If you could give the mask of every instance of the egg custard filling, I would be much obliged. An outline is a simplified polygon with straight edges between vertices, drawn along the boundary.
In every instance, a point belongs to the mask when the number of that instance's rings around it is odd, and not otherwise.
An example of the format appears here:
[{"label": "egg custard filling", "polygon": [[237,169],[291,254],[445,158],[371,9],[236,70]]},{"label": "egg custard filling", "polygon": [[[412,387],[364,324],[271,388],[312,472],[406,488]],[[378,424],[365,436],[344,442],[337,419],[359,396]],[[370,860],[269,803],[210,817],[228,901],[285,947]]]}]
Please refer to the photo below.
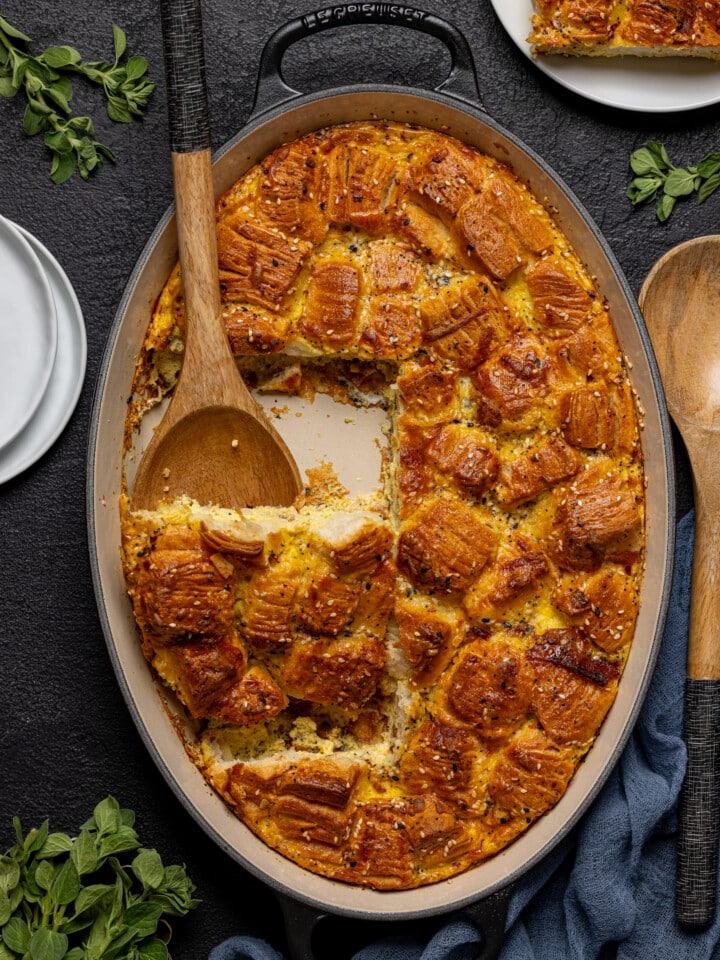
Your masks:
[{"label": "egg custard filling", "polygon": [[[196,732],[185,742],[190,758],[240,819],[267,844],[310,872],[380,890],[408,889],[454,876],[503,849],[560,800],[614,700],[633,637],[644,564],[644,476],[638,416],[633,391],[605,301],[550,214],[505,164],[438,131],[388,122],[360,122],[316,131],[271,152],[217,200],[217,225],[223,319],[239,368],[252,389],[276,402],[330,398],[347,427],[357,412],[373,408],[384,422],[376,490],[353,494],[321,452],[293,506],[231,510],[179,498],[137,513],[122,499],[124,571],[144,653],[160,683],[182,704]],[[128,447],[148,408],[171,390],[182,362],[184,321],[181,277],[173,270],[154,309],[138,363],[126,431]]]}]

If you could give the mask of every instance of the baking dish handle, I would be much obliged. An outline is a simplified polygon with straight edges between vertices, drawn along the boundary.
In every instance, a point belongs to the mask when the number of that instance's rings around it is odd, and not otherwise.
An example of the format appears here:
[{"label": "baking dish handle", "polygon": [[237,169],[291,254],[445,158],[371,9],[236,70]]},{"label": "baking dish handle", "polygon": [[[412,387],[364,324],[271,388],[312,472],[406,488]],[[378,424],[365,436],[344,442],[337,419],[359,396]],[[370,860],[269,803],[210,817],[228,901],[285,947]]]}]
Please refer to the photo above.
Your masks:
[{"label": "baking dish handle", "polygon": [[467,41],[456,27],[440,17],[412,7],[381,2],[360,2],[341,6],[329,7],[309,13],[285,23],[270,36],[262,52],[251,118],[302,94],[288,85],[283,78],[281,67],[283,57],[288,47],[297,41],[332,28],[365,23],[402,26],[434,36],[445,45],[451,55],[451,67],[449,75],[435,90],[456,96],[476,107],[481,105],[473,56]]},{"label": "baking dish handle", "polygon": [[509,885],[481,900],[468,905],[463,912],[468,919],[482,932],[483,939],[480,951],[474,960],[498,960],[505,938],[505,931],[509,902],[513,887]]},{"label": "baking dish handle", "polygon": [[[482,941],[479,951],[473,960],[497,960],[504,942],[505,926],[510,895],[512,891],[512,884],[481,900],[468,905],[455,916],[467,918],[482,933]],[[316,928],[328,915],[276,891],[276,896],[282,912],[290,960],[315,960],[312,943],[313,935]]]}]

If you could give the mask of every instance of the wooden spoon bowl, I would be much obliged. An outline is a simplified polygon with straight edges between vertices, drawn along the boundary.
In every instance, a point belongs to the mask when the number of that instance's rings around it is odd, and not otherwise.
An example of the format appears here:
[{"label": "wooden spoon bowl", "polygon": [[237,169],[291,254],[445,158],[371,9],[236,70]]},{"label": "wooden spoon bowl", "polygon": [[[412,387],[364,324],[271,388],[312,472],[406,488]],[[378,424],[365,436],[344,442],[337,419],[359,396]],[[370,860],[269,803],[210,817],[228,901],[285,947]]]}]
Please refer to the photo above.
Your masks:
[{"label": "wooden spoon bowl", "polygon": [[678,245],[661,258],[649,273],[638,298],[650,334],[664,386],[668,409],[685,443],[692,467],[695,508],[695,534],[685,699],[685,738],[688,750],[688,766],[681,797],[678,833],[678,869],[676,885],[676,915],[681,922],[700,927],[712,922],[716,906],[718,847],[720,836],[720,236],[706,236]]}]

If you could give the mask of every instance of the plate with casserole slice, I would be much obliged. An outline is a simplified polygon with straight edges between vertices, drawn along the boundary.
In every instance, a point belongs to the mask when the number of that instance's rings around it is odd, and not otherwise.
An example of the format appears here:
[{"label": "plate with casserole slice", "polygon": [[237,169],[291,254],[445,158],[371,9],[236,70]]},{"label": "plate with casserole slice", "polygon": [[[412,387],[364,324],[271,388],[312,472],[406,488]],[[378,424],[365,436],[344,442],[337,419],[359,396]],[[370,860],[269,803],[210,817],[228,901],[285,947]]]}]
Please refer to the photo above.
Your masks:
[{"label": "plate with casserole slice", "polygon": [[497,16],[515,44],[544,73],[566,88],[593,101],[617,108],[643,112],[668,113],[700,108],[720,101],[720,0],[697,2],[689,0],[573,0],[491,0]]}]

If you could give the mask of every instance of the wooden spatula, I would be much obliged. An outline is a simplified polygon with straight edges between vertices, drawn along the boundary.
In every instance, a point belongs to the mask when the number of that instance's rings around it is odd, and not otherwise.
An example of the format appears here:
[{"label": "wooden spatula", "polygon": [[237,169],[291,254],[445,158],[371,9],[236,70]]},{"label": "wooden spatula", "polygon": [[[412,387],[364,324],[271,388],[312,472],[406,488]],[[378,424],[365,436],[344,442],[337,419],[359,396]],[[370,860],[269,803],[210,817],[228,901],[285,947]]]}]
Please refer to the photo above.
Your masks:
[{"label": "wooden spatula", "polygon": [[234,362],[222,323],[209,131],[200,6],[199,0],[162,0],[161,6],[170,124],[171,156],[175,193],[179,251],[186,317],[185,350],[180,377],[167,410],[140,462],[131,493],[131,509],[154,509],[162,499],[187,495],[204,504],[240,508],[245,506],[290,504],[303,485],[291,454],[245,386]]},{"label": "wooden spatula", "polygon": [[676,917],[683,923],[699,927],[709,924],[715,915],[720,821],[720,235],[698,238],[673,248],[654,265],[641,290],[639,302],[648,327],[659,366],[670,413],[685,442],[692,467],[695,504],[695,533],[684,724],[688,760],[679,809],[676,891]]}]

